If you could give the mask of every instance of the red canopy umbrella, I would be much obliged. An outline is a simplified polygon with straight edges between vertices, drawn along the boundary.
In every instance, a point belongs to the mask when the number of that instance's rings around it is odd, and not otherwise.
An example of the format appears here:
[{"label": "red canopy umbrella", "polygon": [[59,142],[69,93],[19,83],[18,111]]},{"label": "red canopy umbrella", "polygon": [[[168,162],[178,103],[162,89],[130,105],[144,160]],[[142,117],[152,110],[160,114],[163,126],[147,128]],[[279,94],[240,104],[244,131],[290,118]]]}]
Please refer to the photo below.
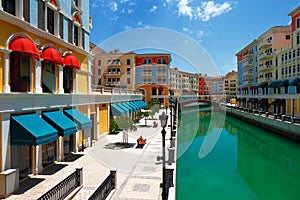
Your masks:
[{"label": "red canopy umbrella", "polygon": [[72,54],[68,54],[64,57],[63,61],[63,65],[66,66],[77,69],[80,69],[80,65],[79,62],[76,57]]},{"label": "red canopy umbrella", "polygon": [[63,64],[62,58],[58,50],[53,47],[51,47],[44,49],[41,56],[44,60],[44,61],[48,62],[62,65],[62,62]]}]

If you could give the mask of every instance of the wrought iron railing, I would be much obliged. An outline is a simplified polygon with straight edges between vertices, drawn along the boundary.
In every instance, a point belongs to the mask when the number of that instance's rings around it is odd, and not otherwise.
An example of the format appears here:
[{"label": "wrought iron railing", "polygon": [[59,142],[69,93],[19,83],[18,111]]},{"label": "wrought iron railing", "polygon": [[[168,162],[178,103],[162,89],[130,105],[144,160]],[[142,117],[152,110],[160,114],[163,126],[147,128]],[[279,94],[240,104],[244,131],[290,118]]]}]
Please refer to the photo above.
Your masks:
[{"label": "wrought iron railing", "polygon": [[91,196],[89,199],[90,200],[102,200],[106,199],[112,190],[116,188],[116,170],[111,170],[109,175],[108,176],[104,181]]},{"label": "wrought iron railing", "polygon": [[72,191],[81,185],[82,185],[82,168],[77,168],[76,171],[71,174],[66,178],[59,183],[47,192],[41,196],[38,200],[54,200],[63,199],[67,197]]}]

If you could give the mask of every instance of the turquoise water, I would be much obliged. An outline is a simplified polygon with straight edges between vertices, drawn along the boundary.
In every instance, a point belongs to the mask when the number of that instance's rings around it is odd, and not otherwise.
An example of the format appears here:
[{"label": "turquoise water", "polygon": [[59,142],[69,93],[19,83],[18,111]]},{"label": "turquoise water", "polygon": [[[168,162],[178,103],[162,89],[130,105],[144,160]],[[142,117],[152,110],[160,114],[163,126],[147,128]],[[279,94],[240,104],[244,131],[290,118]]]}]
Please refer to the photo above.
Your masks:
[{"label": "turquoise water", "polygon": [[[176,200],[194,199],[213,200],[248,200],[252,199],[271,200],[300,200],[300,145],[263,129],[251,125],[237,119],[214,112],[213,117],[210,111],[201,112],[183,113],[179,116],[177,153],[178,151],[176,183]],[[211,151],[205,156],[200,156],[199,152],[204,140],[208,138],[219,138]],[[221,123],[224,117],[225,123]]]}]

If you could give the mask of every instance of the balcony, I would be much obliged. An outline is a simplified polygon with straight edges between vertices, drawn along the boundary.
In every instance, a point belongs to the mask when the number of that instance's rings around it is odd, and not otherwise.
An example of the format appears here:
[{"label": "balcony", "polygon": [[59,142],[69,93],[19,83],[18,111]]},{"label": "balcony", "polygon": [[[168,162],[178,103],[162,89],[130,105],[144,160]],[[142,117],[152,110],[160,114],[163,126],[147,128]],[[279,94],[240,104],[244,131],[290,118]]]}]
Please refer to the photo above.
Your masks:
[{"label": "balcony", "polygon": [[272,45],[272,40],[266,40],[262,41],[259,45],[258,43],[258,49],[260,49],[268,47]]},{"label": "balcony", "polygon": [[253,55],[254,55],[252,51],[250,52],[249,52],[243,55],[243,59],[247,59],[248,57],[248,59],[253,57]]},{"label": "balcony", "polygon": [[260,60],[265,59],[269,59],[273,57],[273,52],[264,52],[266,53],[261,53],[258,55],[258,59]]},{"label": "balcony", "polygon": [[263,77],[265,78],[260,78],[259,81],[260,82],[272,81],[274,79],[271,77]]},{"label": "balcony", "polygon": [[257,68],[259,72],[263,71],[272,70],[273,69],[273,65],[264,65],[260,66]]},{"label": "balcony", "polygon": [[246,67],[253,66],[253,62],[254,61],[250,60],[251,61],[247,60],[242,63],[244,67]]}]

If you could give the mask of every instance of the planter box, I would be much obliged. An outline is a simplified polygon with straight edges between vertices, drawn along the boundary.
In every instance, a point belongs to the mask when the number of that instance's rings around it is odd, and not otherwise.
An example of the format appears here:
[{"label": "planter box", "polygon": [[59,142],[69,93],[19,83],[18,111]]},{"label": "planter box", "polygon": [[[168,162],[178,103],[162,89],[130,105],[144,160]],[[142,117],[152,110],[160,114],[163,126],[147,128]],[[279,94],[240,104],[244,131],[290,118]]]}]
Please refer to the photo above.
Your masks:
[{"label": "planter box", "polygon": [[19,173],[18,169],[9,169],[0,173],[0,198],[5,198],[7,197],[18,190],[19,188]]}]

